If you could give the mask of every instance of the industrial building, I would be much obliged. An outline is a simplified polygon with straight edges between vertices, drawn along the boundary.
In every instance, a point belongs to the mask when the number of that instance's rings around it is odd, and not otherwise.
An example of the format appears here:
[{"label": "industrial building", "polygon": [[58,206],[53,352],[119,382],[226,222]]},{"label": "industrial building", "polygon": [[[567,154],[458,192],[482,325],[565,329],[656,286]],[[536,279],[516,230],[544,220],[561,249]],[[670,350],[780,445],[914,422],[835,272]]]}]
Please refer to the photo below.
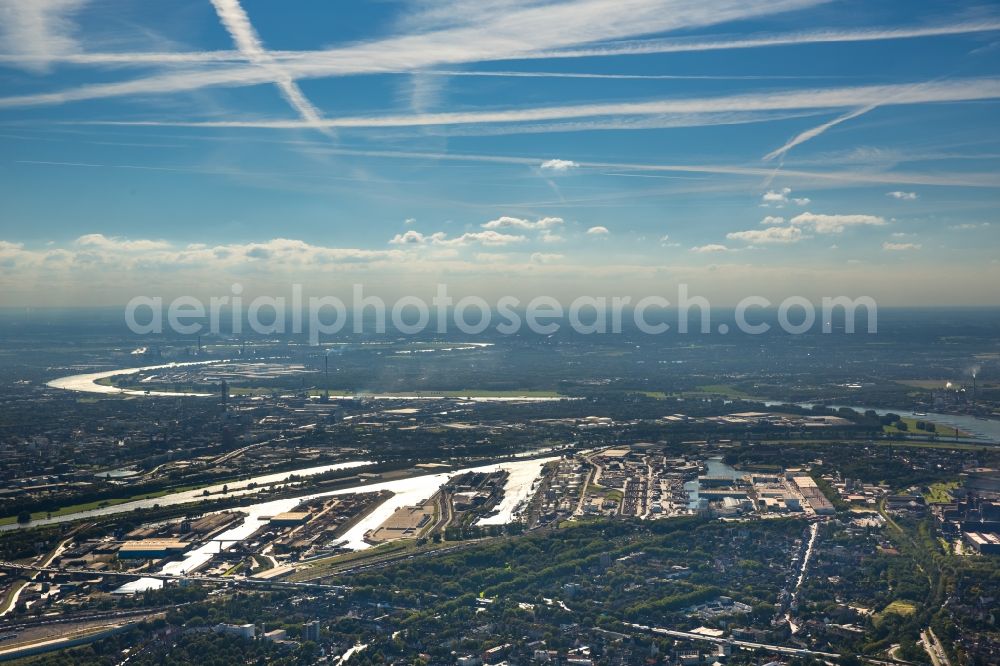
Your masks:
[{"label": "industrial building", "polygon": [[120,559],[158,559],[182,553],[192,544],[179,539],[165,538],[149,538],[135,541],[127,541],[121,544],[117,554]]}]

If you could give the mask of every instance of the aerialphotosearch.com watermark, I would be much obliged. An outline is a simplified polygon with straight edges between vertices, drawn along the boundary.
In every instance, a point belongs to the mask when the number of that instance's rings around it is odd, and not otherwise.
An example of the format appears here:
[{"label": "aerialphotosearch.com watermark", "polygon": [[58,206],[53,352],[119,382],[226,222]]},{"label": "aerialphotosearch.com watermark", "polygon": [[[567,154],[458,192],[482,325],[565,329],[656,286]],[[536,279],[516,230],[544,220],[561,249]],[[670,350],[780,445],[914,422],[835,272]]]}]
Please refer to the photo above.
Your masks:
[{"label": "aerialphotosearch.com watermark", "polygon": [[[690,294],[688,284],[679,284],[674,301],[657,294],[634,299],[628,296],[578,296],[567,305],[552,296],[538,295],[525,302],[515,296],[503,296],[490,302],[480,296],[465,296],[456,300],[450,296],[447,285],[439,284],[430,302],[413,295],[402,296],[390,303],[375,295],[366,295],[362,284],[353,284],[351,302],[329,295],[304,297],[302,284],[292,284],[289,297],[260,295],[244,304],[243,285],[233,284],[228,295],[211,297],[207,303],[192,296],[180,296],[165,303],[163,297],[137,296],[128,301],[125,311],[125,323],[134,334],[162,334],[166,329],[180,335],[244,333],[244,325],[259,335],[307,334],[311,344],[318,344],[322,337],[346,332],[386,334],[389,329],[404,336],[430,332],[445,334],[456,330],[468,335],[479,335],[491,327],[498,333],[511,336],[526,329],[540,335],[552,335],[567,325],[578,334],[617,334],[634,325],[635,330],[648,335],[695,332],[728,334],[731,330],[728,322],[712,326],[712,308],[708,298]],[[873,297],[823,296],[819,306],[803,296],[790,296],[778,302],[775,317],[768,316],[775,304],[763,296],[746,296],[733,308],[731,318],[738,332],[757,336],[772,330],[772,323],[787,334],[803,334],[815,331],[819,321],[822,333],[832,333],[835,315],[843,333],[854,333],[859,315],[863,311],[868,334],[877,333],[877,305]],[[690,321],[696,312],[697,328],[693,328]]]}]

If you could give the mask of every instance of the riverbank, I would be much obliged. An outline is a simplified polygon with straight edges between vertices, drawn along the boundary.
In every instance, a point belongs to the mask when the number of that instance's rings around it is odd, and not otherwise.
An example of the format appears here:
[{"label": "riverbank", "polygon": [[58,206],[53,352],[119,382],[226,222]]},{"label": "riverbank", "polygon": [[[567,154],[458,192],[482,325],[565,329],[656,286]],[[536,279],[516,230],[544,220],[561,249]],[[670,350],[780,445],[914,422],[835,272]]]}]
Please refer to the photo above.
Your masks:
[{"label": "riverbank", "polygon": [[[148,371],[232,362],[229,358],[211,361],[179,362],[72,375],[55,379],[46,383],[47,387],[73,391],[109,395],[123,395],[145,397],[209,397],[217,394],[196,392],[156,390],[129,387],[121,388],[114,385],[114,378],[138,374]],[[478,402],[540,402],[579,399],[561,395],[553,391],[526,390],[522,391],[497,391],[473,389],[439,391],[408,391],[389,393],[356,393],[332,392],[331,397],[339,399],[372,400],[443,400],[448,399]],[[234,387],[231,395],[262,395],[283,392],[279,389],[258,389]],[[318,398],[323,392],[314,389],[309,395]]]}]

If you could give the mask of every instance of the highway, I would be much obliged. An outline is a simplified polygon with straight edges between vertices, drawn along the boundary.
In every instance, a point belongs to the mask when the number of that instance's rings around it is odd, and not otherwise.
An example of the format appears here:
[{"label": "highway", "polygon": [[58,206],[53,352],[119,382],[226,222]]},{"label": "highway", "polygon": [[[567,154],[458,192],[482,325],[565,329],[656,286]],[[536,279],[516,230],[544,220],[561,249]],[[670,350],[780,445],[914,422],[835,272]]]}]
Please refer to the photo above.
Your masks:
[{"label": "highway", "polygon": [[[644,631],[687,640],[708,642],[736,647],[749,650],[762,650],[790,656],[802,656],[832,660],[839,660],[843,655],[832,653],[788,646],[767,644],[721,637],[708,636],[697,633],[674,630],[631,623],[623,623],[627,626]],[[890,658],[857,655],[859,659],[868,663],[890,666],[900,666],[913,664],[909,662]]]},{"label": "highway", "polygon": [[810,538],[805,546],[802,561],[801,567],[796,584],[792,592],[790,606],[786,615],[786,619],[793,635],[798,632],[799,627],[794,621],[792,615],[792,609],[796,607],[800,589],[806,577],[808,565],[812,555],[819,531],[819,523],[814,522],[810,526]]},{"label": "highway", "polygon": [[951,666],[950,660],[943,646],[934,633],[932,629],[928,627],[926,630],[921,632],[921,639],[926,652],[932,660],[933,666]]},{"label": "highway", "polygon": [[189,574],[182,576],[170,574],[143,572],[96,571],[85,569],[61,568],[38,565],[22,564],[6,561],[0,561],[0,570],[7,570],[37,573],[41,572],[58,574],[84,575],[89,577],[100,576],[112,576],[136,579],[155,579],[167,581],[171,580],[223,584],[235,584],[243,586],[267,588],[308,589],[316,589],[336,591],[344,591],[350,589],[348,586],[323,584],[311,582],[297,582],[277,580],[270,580],[225,576],[206,576]]},{"label": "highway", "polygon": [[766,644],[721,637],[706,636],[702,634],[668,629],[630,623],[626,623],[627,626],[644,631],[683,639],[709,642],[754,650],[760,649],[791,656],[805,656],[829,659],[839,659],[839,654],[786,646]]},{"label": "highway", "polygon": [[[0,612],[0,618],[13,610],[17,605],[20,596],[37,574],[38,569],[35,569],[36,573],[32,574],[22,585],[14,590],[10,596],[6,605]],[[39,567],[44,567],[51,563],[57,556],[63,552],[71,541],[73,537],[71,536],[64,539],[57,545],[55,549],[42,559]]]},{"label": "highway", "polygon": [[114,621],[129,618],[162,614],[166,611],[198,603],[192,601],[163,606],[147,607],[135,609],[85,612],[80,614],[68,614],[53,616],[44,616],[33,618],[23,618],[16,620],[7,620],[0,624],[0,631],[4,632],[17,631],[35,627],[57,624],[78,624],[86,622]]},{"label": "highway", "polygon": [[[310,572],[309,568],[299,569],[296,575],[304,580],[313,580],[376,569],[426,556],[435,556],[452,552],[480,544],[485,541],[491,540],[498,537],[485,537],[464,542],[453,546],[436,548],[426,551],[395,553],[382,557],[361,559],[356,565],[352,562],[344,563],[344,567],[340,568],[335,565],[329,567],[323,567],[317,572]],[[310,575],[314,576],[311,578],[304,578]]]}]

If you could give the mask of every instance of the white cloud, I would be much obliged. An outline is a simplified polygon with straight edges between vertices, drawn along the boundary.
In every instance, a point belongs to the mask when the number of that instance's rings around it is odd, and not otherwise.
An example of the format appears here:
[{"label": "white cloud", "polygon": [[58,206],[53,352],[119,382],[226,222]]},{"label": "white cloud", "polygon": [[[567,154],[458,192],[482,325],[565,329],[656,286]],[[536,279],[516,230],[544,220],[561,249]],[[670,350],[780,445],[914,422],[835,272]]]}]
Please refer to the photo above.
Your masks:
[{"label": "white cloud", "polygon": [[785,218],[780,216],[765,216],[760,223],[761,225],[770,226],[780,225],[785,223]]},{"label": "white cloud", "polygon": [[503,229],[513,229],[535,231],[540,232],[538,239],[545,243],[555,243],[563,241],[563,237],[554,232],[554,229],[564,224],[564,220],[560,217],[546,216],[533,221],[526,219],[509,216],[503,216],[480,225],[486,229],[490,230]]},{"label": "white cloud", "polygon": [[497,229],[512,228],[530,230],[538,230],[551,229],[564,223],[564,219],[557,217],[547,217],[541,218],[533,222],[529,220],[507,216],[503,216],[480,225],[486,229]]},{"label": "white cloud", "polygon": [[[605,0],[578,0],[574,2],[550,2],[484,3],[436,22],[418,21],[410,32],[333,49],[299,53],[271,54],[289,77],[297,78],[418,70],[437,65],[513,59],[519,56],[529,57],[543,50],[564,48],[688,28],[718,24],[817,5],[821,0],[719,0],[710,6],[690,0],[675,1],[666,12],[662,0],[622,0],[610,6]],[[106,94],[143,94],[194,89],[211,86],[239,86],[273,82],[273,73],[254,65],[229,64],[221,66],[217,64],[200,70],[152,76],[128,82],[126,88],[91,88]],[[25,5],[37,0],[23,0]]]},{"label": "white cloud", "polygon": [[918,197],[917,193],[913,192],[897,191],[886,192],[886,196],[888,196],[898,200],[916,200]]},{"label": "white cloud", "polygon": [[231,262],[245,262],[249,260],[260,260],[279,265],[295,267],[304,264],[320,265],[342,263],[354,263],[401,258],[403,255],[397,251],[373,250],[350,248],[338,248],[313,245],[300,240],[277,238],[266,242],[239,244],[212,247],[200,246],[190,246],[177,252],[178,257],[183,261],[190,254],[192,259],[208,254],[217,258],[226,258]]},{"label": "white cloud", "polygon": [[844,114],[841,115],[825,123],[802,132],[789,140],[784,145],[773,151],[765,155],[762,159],[765,161],[769,161],[786,154],[792,148],[820,135],[829,129],[837,125],[864,114],[876,108],[886,101],[880,102],[873,102]]},{"label": "white cloud", "polygon": [[[598,289],[609,280],[626,287],[626,293],[652,293],[666,279],[710,279],[704,295],[715,301],[731,294],[734,280],[748,292],[770,294],[788,290],[789,265],[762,261],[731,262],[745,253],[741,243],[728,252],[713,254],[687,253],[690,243],[683,246],[687,261],[671,268],[650,260],[654,255],[633,261],[591,256],[546,263],[533,263],[528,259],[537,247],[524,251],[518,246],[499,248],[429,246],[415,252],[405,247],[385,246],[378,250],[319,246],[288,238],[222,245],[200,244],[173,244],[167,249],[128,253],[66,243],[53,246],[41,243],[22,245],[13,239],[0,245],[0,283],[11,302],[24,305],[46,303],[65,305],[80,297],[79,284],[85,284],[112,299],[97,302],[123,302],[135,295],[129,286],[138,280],[151,284],[167,298],[184,293],[202,297],[227,294],[234,274],[239,276],[247,295],[284,294],[289,285],[336,275],[332,293],[344,297],[351,283],[370,282],[371,293],[390,298],[408,293],[431,293],[443,275],[451,275],[490,300],[510,292],[526,300],[537,294],[538,279],[550,278],[567,286],[553,295],[572,299],[582,289]],[[836,255],[827,256],[828,262],[801,261],[794,274],[796,289],[811,299],[829,292],[829,285],[847,279],[859,294],[875,288],[880,302],[907,304],[915,286],[938,295],[933,302],[946,302],[957,293],[963,295],[963,302],[989,303],[991,292],[981,273],[992,257],[949,266],[947,281],[939,285],[941,277],[910,261],[921,253],[881,253],[886,262],[870,261],[865,271],[844,273],[835,266]],[[484,264],[476,261],[476,254],[490,254],[493,249],[511,259]],[[844,249],[840,262],[857,255]],[[978,288],[971,299],[964,289]],[[880,240],[872,242],[875,250],[880,251]]]},{"label": "white cloud", "polygon": [[784,204],[788,203],[788,195],[792,192],[791,188],[786,187],[779,190],[770,190],[764,193],[761,197],[761,201],[763,205],[780,204]]},{"label": "white cloud", "polygon": [[739,240],[747,243],[764,244],[772,244],[779,243],[784,244],[797,242],[808,237],[803,235],[801,228],[792,226],[777,226],[764,229],[758,229],[728,233],[727,238],[731,240]]},{"label": "white cloud", "polygon": [[878,216],[858,214],[840,215],[814,214],[807,211],[792,218],[789,224],[810,228],[816,233],[823,234],[835,234],[842,233],[847,227],[860,226],[884,226],[888,222],[883,218]]},{"label": "white cloud", "polygon": [[[887,173],[874,172],[869,169],[857,171],[829,170],[809,171],[783,168],[782,173],[787,176],[808,180],[829,181],[833,183],[870,183],[993,188],[1000,187],[1000,181],[994,172],[966,173],[947,175],[939,172],[921,173],[895,171]],[[502,155],[467,154],[439,152],[389,150],[364,150],[324,146],[321,151],[338,155],[380,157],[394,159],[434,160],[496,164],[510,164],[533,165],[539,163],[537,158]],[[686,173],[731,175],[769,178],[774,176],[774,168],[737,166],[718,164],[666,164],[603,162],[580,162],[582,167],[656,173]],[[47,163],[22,161],[26,163]]]},{"label": "white cloud", "polygon": [[769,190],[761,196],[761,207],[770,207],[781,208],[790,203],[793,203],[800,206],[808,205],[812,200],[806,197],[792,197],[788,196],[793,192],[791,188],[786,187],[776,190]]},{"label": "white cloud", "polygon": [[414,218],[406,218],[404,221],[404,225],[408,226],[416,223],[416,219]]},{"label": "white cloud", "polygon": [[275,270],[300,269],[305,266],[326,269],[336,269],[339,265],[393,261],[407,256],[398,250],[369,250],[353,248],[338,248],[313,245],[300,240],[277,238],[267,241],[210,246],[205,244],[179,245],[160,240],[119,238],[96,233],[81,236],[65,248],[48,247],[44,250],[25,249],[21,244],[0,241],[0,256],[6,268],[46,268],[99,269],[103,271],[142,271],[160,269],[172,271],[181,268],[211,270],[245,269],[249,264]]},{"label": "white cloud", "polygon": [[[940,172],[877,172],[869,170],[848,171],[840,170],[809,171],[784,168],[782,172],[785,176],[808,180],[828,181],[835,184],[860,183],[867,185],[874,183],[966,187],[995,189],[1000,186],[1000,181],[995,172],[967,172],[951,175]],[[342,148],[331,145],[314,146],[310,148],[320,154],[419,160],[432,160],[494,164],[536,165],[538,158],[482,154],[469,154],[438,152]],[[713,174],[769,178],[774,176],[774,168],[735,166],[724,164],[663,164],[608,162],[582,162],[581,166],[601,169],[624,170],[635,172]],[[81,163],[59,161],[17,160],[17,164],[26,164],[84,168],[136,169],[199,173],[210,175],[241,175],[242,171],[210,169],[199,167],[152,167],[148,165]],[[272,174],[245,172],[248,176]],[[291,145],[299,145],[292,140]]]},{"label": "white cloud", "polygon": [[74,36],[75,26],[70,17],[85,4],[86,0],[0,0],[0,52],[9,57],[8,61],[31,70],[44,70],[53,62],[64,56],[78,52],[80,48]]},{"label": "white cloud", "polygon": [[602,226],[594,226],[589,228],[586,232],[587,235],[598,236],[604,236],[610,233],[606,227]]},{"label": "white cloud", "polygon": [[532,263],[541,264],[547,264],[557,262],[563,260],[565,255],[554,253],[546,253],[536,252],[531,254],[530,259]]},{"label": "white cloud", "polygon": [[308,125],[324,132],[330,132],[329,128],[322,125],[319,111],[307,98],[291,76],[276,62],[271,54],[265,50],[261,41],[249,18],[238,0],[211,0],[223,25],[235,43],[240,52],[244,54],[248,60],[270,74],[282,95]]},{"label": "white cloud", "polygon": [[[319,124],[332,128],[424,127],[431,126],[494,123],[516,123],[604,117],[657,116],[667,114],[730,114],[734,112],[761,112],[854,107],[874,102],[889,105],[986,100],[1000,98],[1000,78],[969,78],[925,83],[919,86],[896,84],[837,88],[804,89],[700,98],[674,98],[640,102],[627,102],[518,108],[478,111],[352,116],[325,119]],[[103,84],[59,92],[0,98],[0,108],[49,104],[108,96],[157,92],[177,92],[176,85],[167,79],[158,89],[137,88],[128,82]],[[162,121],[156,120],[95,122],[114,125],[289,129],[312,128],[316,124],[303,120],[241,119],[237,120],[185,121]],[[268,82],[266,78],[256,75],[256,83]],[[164,77],[183,77],[180,73]]]},{"label": "white cloud", "polygon": [[401,234],[396,234],[389,242],[390,244],[399,245],[421,245],[426,243],[429,239],[423,234],[415,230],[409,230]]},{"label": "white cloud", "polygon": [[155,250],[162,250],[170,247],[170,242],[159,240],[130,240],[117,237],[108,237],[101,234],[86,234],[76,239],[75,244],[85,248],[98,248],[103,250],[129,252]]},{"label": "white cloud", "polygon": [[708,245],[697,246],[690,248],[690,252],[701,253],[712,253],[727,252],[731,250],[727,246],[719,244],[706,244]]},{"label": "white cloud", "polygon": [[[992,19],[945,24],[854,30],[825,30],[759,36],[743,39],[700,41],[692,40],[653,39],[577,49],[562,48],[554,51],[534,50],[521,55],[519,59],[571,58],[745,49],[801,44],[879,41],[945,35],[972,34],[1000,30],[1000,23]],[[114,52],[68,53],[55,58],[58,62],[87,65],[139,66],[181,64],[200,64],[215,65],[244,62],[245,58],[237,51],[220,50],[205,52]],[[312,63],[317,71],[309,76],[328,76],[367,72],[380,64],[378,60],[359,62],[360,72],[345,71],[338,57],[350,49],[335,49],[324,51],[273,51],[274,58],[283,62]],[[475,62],[479,60],[506,59],[501,51],[495,55],[467,60],[454,58],[458,53],[443,54],[448,62]],[[468,75],[501,76],[512,74],[507,72],[458,72],[440,72],[447,75]],[[376,71],[405,71],[409,64],[396,62],[396,69],[388,69],[389,62]],[[22,62],[28,55],[16,59],[3,55],[0,62]],[[321,68],[326,63],[333,69],[328,74]],[[411,67],[426,67],[428,63],[416,62]],[[405,37],[391,37],[392,44]],[[16,5],[21,0],[6,0]],[[413,41],[417,35],[409,35]]]},{"label": "white cloud", "polygon": [[405,245],[418,246],[429,245],[451,247],[456,247],[474,244],[480,244],[484,246],[500,246],[527,241],[526,236],[503,234],[492,230],[465,233],[455,238],[448,238],[445,232],[437,232],[427,235],[415,230],[409,230],[404,233],[396,235],[388,242],[393,245]]},{"label": "white cloud", "polygon": [[579,167],[578,163],[569,160],[555,159],[550,159],[543,162],[540,166],[541,169],[546,170],[550,170],[558,172],[564,172],[570,170],[570,169]]},{"label": "white cloud", "polygon": [[1000,27],[1000,22],[993,20],[985,20],[960,23],[890,28],[877,28],[857,30],[826,30],[762,36],[744,39],[699,41],[689,39],[675,40],[646,40],[618,45],[559,51],[539,54],[546,57],[586,57],[708,51],[759,48],[786,45],[875,41],[997,31]]},{"label": "white cloud", "polygon": [[988,222],[981,223],[966,223],[949,226],[949,230],[961,231],[965,231],[986,228],[990,227],[992,225]]},{"label": "white cloud", "polygon": [[488,246],[498,246],[523,242],[527,240],[525,236],[504,234],[493,231],[483,231],[481,232],[472,232],[463,234],[455,239],[442,241],[443,244],[455,244],[462,245],[470,243],[478,243]]},{"label": "white cloud", "polygon": [[511,253],[493,252],[479,252],[474,255],[475,262],[495,264],[504,264],[508,265],[514,262],[514,258]]},{"label": "white cloud", "polygon": [[[430,130],[425,128],[423,132],[441,136],[499,136],[515,134],[531,134],[560,132],[609,131],[630,131],[656,129],[736,125],[767,122],[775,122],[815,115],[814,110],[794,110],[790,111],[739,112],[732,113],[724,111],[666,114],[638,115],[619,115],[599,116],[592,119],[578,119],[486,125],[468,124]],[[579,161],[578,166],[583,167],[588,165]]]},{"label": "white cloud", "polygon": [[407,93],[410,108],[415,113],[424,113],[440,105],[444,94],[447,78],[443,76],[427,71],[415,71],[409,77]]},{"label": "white cloud", "polygon": [[903,243],[883,242],[882,249],[886,251],[912,251],[919,250],[923,247],[921,244],[909,243]]}]

